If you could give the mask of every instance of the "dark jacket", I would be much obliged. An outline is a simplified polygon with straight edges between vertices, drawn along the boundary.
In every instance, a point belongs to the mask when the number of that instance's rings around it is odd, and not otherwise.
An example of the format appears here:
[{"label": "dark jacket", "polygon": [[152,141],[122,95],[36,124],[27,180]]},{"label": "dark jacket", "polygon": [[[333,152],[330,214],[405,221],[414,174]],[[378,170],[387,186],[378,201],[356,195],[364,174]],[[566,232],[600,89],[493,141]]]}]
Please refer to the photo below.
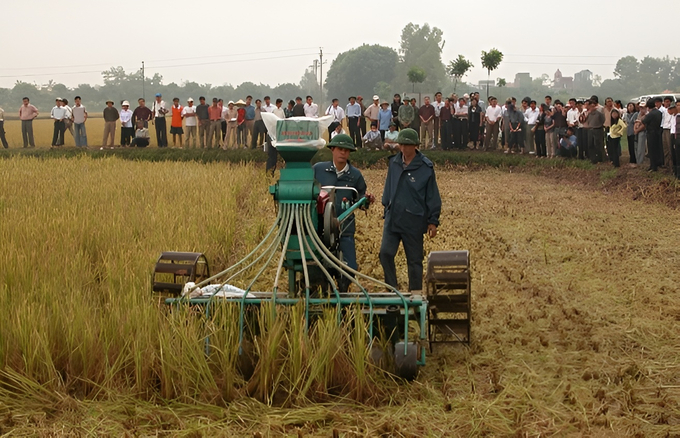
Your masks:
[{"label": "dark jacket", "polygon": [[295,104],[292,110],[292,113],[293,117],[304,117],[305,115],[304,110],[304,106],[301,102],[300,104]]},{"label": "dark jacket", "polygon": [[[327,162],[320,162],[314,165],[315,179],[319,182],[321,186],[333,186],[352,187],[358,191],[350,190],[336,189],[335,196],[335,212],[338,217],[346,210],[342,206],[343,197],[348,199],[350,206],[360,199],[365,196],[367,187],[363,176],[359,170],[354,167],[348,162],[349,169],[338,177],[334,164],[331,160]],[[341,227],[343,235],[353,235],[355,231],[355,222],[352,215],[345,221],[345,225]]]},{"label": "dark jacket", "polygon": [[419,151],[416,151],[416,155],[408,166],[404,170],[401,152],[390,159],[387,177],[383,193],[382,203],[385,208],[385,227],[393,231],[408,233],[424,234],[429,224],[438,226],[441,209],[441,200],[436,180],[432,162]]}]

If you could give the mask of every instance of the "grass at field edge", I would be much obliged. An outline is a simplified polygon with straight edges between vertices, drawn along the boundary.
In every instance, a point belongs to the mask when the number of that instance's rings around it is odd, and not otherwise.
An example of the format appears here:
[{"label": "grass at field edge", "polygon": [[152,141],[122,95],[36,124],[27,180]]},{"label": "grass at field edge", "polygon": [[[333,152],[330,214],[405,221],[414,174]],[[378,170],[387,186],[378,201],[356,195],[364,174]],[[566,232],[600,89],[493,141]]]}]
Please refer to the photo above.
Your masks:
[{"label": "grass at field edge", "polygon": [[[168,161],[187,161],[208,163],[213,162],[224,162],[237,163],[244,162],[265,163],[268,155],[260,150],[255,150],[187,149],[166,148],[101,150],[97,149],[78,149],[71,147],[60,149],[18,149],[0,150],[0,158],[5,159],[16,157],[33,157],[45,159],[78,157],[86,155],[96,159],[114,156],[126,160],[159,162]],[[549,159],[539,159],[530,155],[508,155],[497,152],[449,151],[429,150],[423,153],[438,166],[489,167],[532,167],[543,168],[548,167],[590,169],[595,167],[590,162],[582,160]],[[385,166],[389,152],[358,150],[351,155],[351,162],[358,167]],[[311,161],[314,163],[331,159],[330,151],[323,148]]]}]

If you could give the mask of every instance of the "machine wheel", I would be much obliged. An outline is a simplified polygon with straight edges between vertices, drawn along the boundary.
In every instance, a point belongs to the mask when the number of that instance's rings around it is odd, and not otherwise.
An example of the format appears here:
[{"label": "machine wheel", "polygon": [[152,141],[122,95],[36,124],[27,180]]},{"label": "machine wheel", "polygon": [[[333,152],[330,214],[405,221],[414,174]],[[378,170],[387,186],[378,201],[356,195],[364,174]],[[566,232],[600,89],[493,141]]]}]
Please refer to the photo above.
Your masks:
[{"label": "machine wheel", "polygon": [[404,342],[397,342],[394,347],[394,359],[395,375],[403,379],[410,381],[414,380],[417,377],[419,369],[417,363],[419,348],[416,343],[409,342],[406,354],[404,354]]},{"label": "machine wheel", "polygon": [[337,247],[339,243],[340,227],[335,212],[335,208],[334,203],[328,202],[324,210],[323,219],[323,243],[329,250],[334,251]]},{"label": "machine wheel", "polygon": [[239,356],[237,360],[237,368],[245,380],[250,379],[254,373],[256,367],[257,361],[257,356],[254,344],[249,340],[244,339],[242,342],[242,352]]}]

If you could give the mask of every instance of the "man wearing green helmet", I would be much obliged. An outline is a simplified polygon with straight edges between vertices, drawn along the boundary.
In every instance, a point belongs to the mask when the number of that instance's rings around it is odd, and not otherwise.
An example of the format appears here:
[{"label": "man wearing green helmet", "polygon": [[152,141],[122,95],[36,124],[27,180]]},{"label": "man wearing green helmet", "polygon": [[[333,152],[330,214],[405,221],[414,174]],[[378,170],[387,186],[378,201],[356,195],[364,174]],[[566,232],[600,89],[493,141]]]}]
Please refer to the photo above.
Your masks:
[{"label": "man wearing green helmet", "polygon": [[422,290],[423,268],[423,233],[432,238],[436,236],[441,208],[441,201],[432,162],[417,149],[419,142],[418,134],[412,129],[404,129],[399,132],[397,140],[401,151],[390,158],[387,176],[382,199],[382,203],[385,209],[384,216],[385,221],[379,257],[384,271],[385,282],[398,289],[396,268],[394,259],[399,247],[399,242],[403,243],[408,269],[409,291]]},{"label": "man wearing green helmet", "polygon": [[[342,134],[337,134],[327,146],[331,150],[333,157],[332,161],[320,162],[314,165],[315,178],[322,187],[329,186],[337,187],[335,194],[335,212],[338,217],[356,202],[365,196],[369,196],[369,203],[374,201],[374,196],[366,193],[367,187],[363,176],[360,171],[349,163],[349,156],[351,152],[357,150],[350,135]],[[346,263],[353,269],[357,269],[356,253],[354,236],[355,230],[355,221],[353,215],[343,223],[339,245]],[[341,189],[346,186],[351,189]]]}]

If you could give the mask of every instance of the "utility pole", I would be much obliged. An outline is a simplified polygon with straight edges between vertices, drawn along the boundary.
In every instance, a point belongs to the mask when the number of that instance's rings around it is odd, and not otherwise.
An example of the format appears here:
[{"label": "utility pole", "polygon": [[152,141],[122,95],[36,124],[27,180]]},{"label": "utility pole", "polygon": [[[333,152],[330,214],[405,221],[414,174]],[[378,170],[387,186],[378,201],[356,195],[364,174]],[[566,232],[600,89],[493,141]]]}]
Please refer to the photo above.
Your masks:
[{"label": "utility pole", "polygon": [[142,61],[142,66],[141,70],[142,74],[142,97],[145,101],[145,68],[144,61]]},{"label": "utility pole", "polygon": [[320,102],[323,102],[323,51],[321,47],[320,46],[320,50],[319,57],[320,55],[319,64],[319,72],[320,70],[319,78],[320,92],[320,96],[319,98]]}]

